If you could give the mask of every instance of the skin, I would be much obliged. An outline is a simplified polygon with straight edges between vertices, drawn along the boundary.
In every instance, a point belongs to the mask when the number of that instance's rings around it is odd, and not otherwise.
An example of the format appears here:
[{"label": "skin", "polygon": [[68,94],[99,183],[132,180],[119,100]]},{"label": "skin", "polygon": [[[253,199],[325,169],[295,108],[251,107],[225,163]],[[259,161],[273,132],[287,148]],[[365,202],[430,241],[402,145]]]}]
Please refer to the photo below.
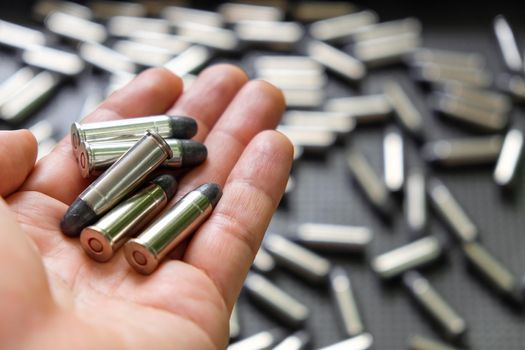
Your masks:
[{"label": "skin", "polygon": [[284,100],[279,90],[262,81],[250,81],[242,70],[230,65],[215,65],[202,72],[192,87],[183,93],[180,78],[161,68],[145,71],[127,86],[115,93],[83,122],[98,121],[166,113],[191,115],[198,121],[199,131],[195,139],[205,143],[209,153],[207,161],[187,174],[180,183],[176,199],[204,182],[216,182],[223,185],[223,197],[208,220],[200,227],[188,244],[180,248],[150,276],[139,275],[128,266],[120,250],[110,262],[102,264],[90,260],[80,247],[78,240],[65,237],[59,230],[59,222],[68,207],[89,182],[81,178],[68,137],[62,140],[53,152],[35,164],[36,143],[30,132],[24,130],[0,132],[0,302],[0,349],[91,349],[96,348],[127,349],[224,349],[227,343],[229,315],[273,213],[283,193],[292,162],[292,146],[284,136],[274,130],[284,110]]}]

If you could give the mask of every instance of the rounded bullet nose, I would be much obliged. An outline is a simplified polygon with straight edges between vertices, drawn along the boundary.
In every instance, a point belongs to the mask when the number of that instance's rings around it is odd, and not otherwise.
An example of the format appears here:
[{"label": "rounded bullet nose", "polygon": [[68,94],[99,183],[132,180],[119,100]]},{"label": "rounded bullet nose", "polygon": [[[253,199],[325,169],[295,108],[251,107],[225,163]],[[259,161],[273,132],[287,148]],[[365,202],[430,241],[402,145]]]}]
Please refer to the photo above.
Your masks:
[{"label": "rounded bullet nose", "polygon": [[176,192],[178,184],[176,180],[173,176],[165,174],[157,177],[151,182],[159,186],[160,186],[165,193],[168,200],[168,201],[172,199],[174,196]]},{"label": "rounded bullet nose", "polygon": [[151,274],[157,267],[159,263],[158,258],[144,245],[139,242],[135,239],[130,239],[124,246],[124,254],[127,261],[133,269],[142,274],[147,275]]},{"label": "rounded bullet nose", "polygon": [[208,183],[200,186],[197,190],[207,197],[212,207],[215,207],[222,195],[222,191],[220,186],[218,184],[212,183]]},{"label": "rounded bullet nose", "polygon": [[97,220],[98,216],[88,204],[81,199],[77,199],[68,209],[65,214],[60,223],[60,227],[63,233],[68,236],[73,237],[78,237],[83,229],[88,226],[92,224]]},{"label": "rounded bullet nose", "polygon": [[207,150],[206,146],[198,142],[191,140],[181,140],[182,152],[182,167],[191,166],[196,166],[202,163],[206,160],[207,156]]},{"label": "rounded bullet nose", "polygon": [[83,249],[89,257],[99,262],[105,262],[111,259],[114,254],[114,251],[112,245],[102,231],[98,227],[94,226],[89,226],[82,230],[80,237],[80,242]]},{"label": "rounded bullet nose", "polygon": [[172,132],[171,138],[185,139],[189,139],[196,135],[198,129],[197,122],[193,119],[189,117],[183,116],[170,116],[170,125]]}]

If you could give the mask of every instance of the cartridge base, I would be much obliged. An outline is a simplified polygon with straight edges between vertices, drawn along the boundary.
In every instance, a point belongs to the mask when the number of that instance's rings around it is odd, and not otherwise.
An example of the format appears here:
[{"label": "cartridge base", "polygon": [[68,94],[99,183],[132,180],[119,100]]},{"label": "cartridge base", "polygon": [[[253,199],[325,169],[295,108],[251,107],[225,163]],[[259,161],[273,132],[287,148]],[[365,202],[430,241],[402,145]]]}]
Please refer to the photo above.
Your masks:
[{"label": "cartridge base", "polygon": [[133,269],[142,274],[147,275],[151,274],[157,267],[159,263],[159,260],[157,256],[145,246],[133,239],[124,244],[124,249],[125,257],[128,262],[133,268]]},{"label": "cartridge base", "polygon": [[88,256],[93,259],[99,262],[107,262],[114,254],[114,250],[112,245],[104,233],[101,229],[95,226],[90,226],[83,230],[80,236],[80,242],[82,247]]}]

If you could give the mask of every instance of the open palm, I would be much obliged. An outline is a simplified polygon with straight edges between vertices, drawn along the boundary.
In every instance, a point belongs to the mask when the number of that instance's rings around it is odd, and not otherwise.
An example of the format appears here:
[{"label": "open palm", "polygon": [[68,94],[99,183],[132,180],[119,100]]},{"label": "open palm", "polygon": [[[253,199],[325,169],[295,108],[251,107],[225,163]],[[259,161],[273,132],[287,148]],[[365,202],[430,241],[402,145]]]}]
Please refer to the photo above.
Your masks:
[{"label": "open palm", "polygon": [[188,91],[182,92],[182,81],[164,69],[152,69],[141,74],[130,84],[114,94],[84,121],[97,121],[166,113],[188,115],[197,119],[199,131],[195,139],[205,142],[209,152],[208,159],[204,164],[188,173],[181,181],[176,199],[203,182],[214,182],[224,185],[222,198],[210,218],[196,233],[187,246],[174,252],[176,258],[165,262],[150,276],[139,275],[128,266],[121,251],[109,262],[102,264],[90,260],[81,249],[77,239],[66,238],[59,230],[59,222],[69,205],[89,183],[80,176],[68,138],[63,139],[52,153],[34,165],[36,150],[35,141],[27,131],[0,132],[0,193],[6,201],[0,200],[0,348],[56,348],[219,349],[227,346],[229,314],[267,226],[282,194],[291,165],[292,147],[286,138],[272,129],[276,126],[284,108],[282,93],[263,81],[249,81],[241,69],[228,65],[215,65],[204,71]]}]

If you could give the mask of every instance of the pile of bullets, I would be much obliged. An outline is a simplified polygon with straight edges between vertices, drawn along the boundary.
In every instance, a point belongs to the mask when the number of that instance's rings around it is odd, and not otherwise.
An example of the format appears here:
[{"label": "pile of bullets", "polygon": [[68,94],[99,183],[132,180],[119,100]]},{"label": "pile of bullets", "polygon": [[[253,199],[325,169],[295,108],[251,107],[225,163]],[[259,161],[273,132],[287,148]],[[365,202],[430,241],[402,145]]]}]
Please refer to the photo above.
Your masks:
[{"label": "pile of bullets", "polygon": [[190,139],[197,133],[197,123],[189,117],[161,115],[123,120],[83,124],[75,123],[71,129],[71,144],[83,176],[88,178],[97,174],[101,174],[90,186],[83,191],[68,209],[60,224],[63,233],[72,237],[80,236],[81,245],[87,254],[96,261],[103,262],[109,261],[122,245],[126,259],[135,270],[143,274],[151,274],[166,255],[191,234],[211,213],[221,196],[221,188],[216,184],[210,183],[202,185],[185,195],[172,206],[163,211],[176,193],[178,181],[171,175],[160,175],[152,178],[152,174],[161,166],[170,169],[187,168],[199,165],[206,159],[208,149],[202,144]]},{"label": "pile of bullets", "polygon": [[[0,85],[0,119],[17,124],[38,108],[61,83],[92,68],[109,74],[106,94],[89,96],[80,117],[90,112],[102,99],[131,80],[144,68],[162,66],[182,77],[187,89],[198,71],[217,58],[239,59],[251,77],[267,80],[283,91],[288,108],[278,128],[294,145],[296,162],[304,156],[324,154],[364,124],[387,125],[383,141],[384,175],[378,174],[358,147],[348,146],[346,157],[349,172],[367,200],[384,221],[394,216],[395,198],[402,196],[405,218],[413,241],[371,259],[371,269],[383,280],[400,280],[416,303],[428,314],[447,342],[460,346],[466,341],[467,324],[464,318],[445,300],[420,271],[423,266],[440,260],[444,254],[444,242],[428,234],[428,207],[447,224],[466,260],[500,293],[517,304],[524,303],[523,285],[479,240],[479,229],[447,187],[432,174],[432,167],[458,168],[475,165],[494,165],[494,183],[509,191],[517,180],[523,153],[523,132],[508,117],[514,102],[525,101],[524,64],[510,25],[501,14],[494,19],[494,31],[508,72],[493,77],[482,54],[420,47],[422,26],[415,17],[380,23],[377,13],[346,2],[302,1],[291,3],[275,0],[220,4],[215,11],[192,9],[182,0],[178,6],[166,1],[122,2],[95,0],[85,6],[70,2],[41,0],[33,7],[34,18],[44,25],[46,33],[0,20],[0,44],[20,51],[25,66]],[[80,235],[83,248],[95,260],[106,261],[126,240],[142,230],[142,234],[125,245],[126,258],[139,272],[150,273],[162,257],[188,233],[170,233],[170,224],[178,220],[188,201],[202,201],[208,215],[221,193],[212,184],[194,190],[144,230],[126,213],[140,211],[140,223],[152,220],[174,193],[175,180],[165,175],[156,178],[136,194],[123,202],[156,167],[194,166],[205,160],[205,147],[193,141],[189,118],[157,116],[120,122],[73,124],[72,143],[83,177],[102,174],[76,201],[64,219],[62,228],[67,235]],[[255,260],[244,288],[251,300],[289,329],[303,329],[310,315],[310,309],[268,279],[277,265],[311,284],[329,287],[340,317],[345,340],[324,349],[371,349],[374,337],[367,332],[355,300],[353,286],[346,272],[318,253],[364,254],[374,235],[369,228],[309,222],[300,224],[291,239],[270,233]],[[311,337],[305,329],[285,337],[283,330],[268,330],[231,344],[229,349],[303,349],[311,346]],[[373,70],[390,66],[407,66],[406,77],[382,79],[382,91],[373,94],[334,97],[328,88],[330,77],[355,88]],[[465,138],[430,140],[425,121],[433,112],[449,124],[474,135]],[[416,335],[407,340],[410,350],[453,349],[445,343]],[[430,166],[406,169],[405,145],[407,137],[419,145],[419,157]],[[43,121],[31,127],[44,150],[52,147],[52,128]],[[236,306],[229,326],[232,340],[241,335]],[[284,200],[293,194],[295,181],[291,175]],[[431,91],[428,101],[420,94],[417,83]],[[158,236],[172,235],[167,246],[159,246]],[[133,172],[140,181],[129,183],[127,174]],[[130,226],[129,233],[112,229]],[[54,48],[60,44],[69,46],[68,50]],[[109,196],[100,198],[99,191]]]}]

